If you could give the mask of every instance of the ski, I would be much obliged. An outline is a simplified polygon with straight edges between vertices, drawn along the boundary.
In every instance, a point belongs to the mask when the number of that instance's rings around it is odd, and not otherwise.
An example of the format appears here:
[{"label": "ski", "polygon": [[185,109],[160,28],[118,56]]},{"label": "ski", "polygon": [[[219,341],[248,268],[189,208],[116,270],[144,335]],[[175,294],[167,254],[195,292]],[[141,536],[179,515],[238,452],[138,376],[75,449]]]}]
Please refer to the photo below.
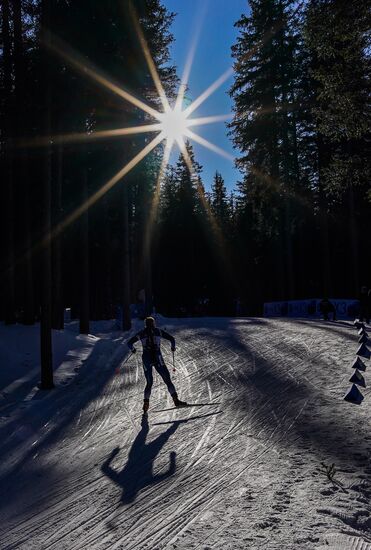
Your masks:
[{"label": "ski", "polygon": [[156,413],[163,412],[187,408],[196,407],[203,407],[207,406],[220,405],[220,403],[188,403],[184,405],[180,406],[176,406],[163,409],[154,410],[151,412],[158,412]]}]

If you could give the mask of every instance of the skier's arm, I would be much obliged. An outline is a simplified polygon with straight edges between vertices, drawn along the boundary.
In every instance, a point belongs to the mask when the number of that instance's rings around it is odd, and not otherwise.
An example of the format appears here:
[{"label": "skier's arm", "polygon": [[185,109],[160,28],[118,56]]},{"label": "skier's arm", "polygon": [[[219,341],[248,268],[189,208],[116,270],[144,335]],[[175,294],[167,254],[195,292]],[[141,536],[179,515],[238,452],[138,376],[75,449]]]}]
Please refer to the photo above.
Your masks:
[{"label": "skier's arm", "polygon": [[171,350],[174,351],[175,351],[176,347],[175,346],[175,340],[173,336],[168,333],[164,330],[161,329],[160,332],[161,337],[171,342]]},{"label": "skier's arm", "polygon": [[141,333],[137,333],[137,334],[133,336],[133,337],[128,340],[127,345],[132,352],[135,353],[136,351],[136,349],[133,344],[141,339],[140,338],[139,334]]}]

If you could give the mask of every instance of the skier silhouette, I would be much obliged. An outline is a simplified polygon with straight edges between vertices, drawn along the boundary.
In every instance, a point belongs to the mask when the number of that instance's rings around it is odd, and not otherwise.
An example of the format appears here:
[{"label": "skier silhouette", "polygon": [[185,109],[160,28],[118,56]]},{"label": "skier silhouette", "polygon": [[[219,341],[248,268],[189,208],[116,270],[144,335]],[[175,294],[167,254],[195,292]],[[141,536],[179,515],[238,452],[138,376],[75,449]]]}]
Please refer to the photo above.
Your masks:
[{"label": "skier silhouette", "polygon": [[170,462],[167,471],[153,476],[153,464],[156,457],[169,439],[181,423],[186,423],[188,419],[184,420],[174,421],[168,429],[155,439],[147,444],[146,440],[149,430],[147,415],[144,414],[142,418],[141,429],[134,441],[128,455],[128,461],[120,473],[112,468],[110,464],[114,458],[120,451],[119,447],[115,448],[101,467],[101,471],[124,490],[120,501],[124,504],[129,503],[134,501],[139,491],[149,485],[160,482],[175,473],[176,467],[176,454],[174,451],[170,452]]},{"label": "skier silhouette", "polygon": [[141,341],[143,348],[142,358],[146,384],[144,394],[143,412],[146,414],[149,408],[149,403],[153,382],[153,366],[159,373],[167,387],[176,407],[186,406],[187,402],[180,401],[168,370],[163,359],[160,347],[161,337],[171,342],[171,351],[175,352],[175,338],[164,330],[157,328],[153,317],[147,317],[145,320],[145,328],[128,340],[127,344],[130,350],[134,353],[137,351],[133,344],[138,341]]}]

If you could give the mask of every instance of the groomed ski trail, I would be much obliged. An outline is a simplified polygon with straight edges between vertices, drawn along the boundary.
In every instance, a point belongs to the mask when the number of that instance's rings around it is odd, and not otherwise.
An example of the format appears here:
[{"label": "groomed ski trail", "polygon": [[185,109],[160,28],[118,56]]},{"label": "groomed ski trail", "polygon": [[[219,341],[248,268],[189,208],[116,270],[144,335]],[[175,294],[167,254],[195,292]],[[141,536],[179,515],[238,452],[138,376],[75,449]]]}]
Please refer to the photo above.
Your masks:
[{"label": "groomed ski trail", "polygon": [[[171,401],[158,375],[155,379],[147,425],[142,422],[141,409],[144,383],[139,354],[130,357],[117,375],[117,369],[125,357],[112,364],[104,376],[101,370],[103,358],[78,383],[73,380],[45,411],[34,403],[18,411],[18,421],[30,426],[34,417],[45,414],[44,430],[17,441],[6,429],[12,418],[0,424],[1,432],[9,443],[11,469],[0,470],[0,487],[3,495],[11,494],[11,499],[1,498],[0,550],[78,550],[87,549],[134,550],[217,548],[245,549],[266,548],[270,550],[333,548],[336,540],[365,545],[371,544],[370,393],[366,387],[364,405],[358,408],[342,401],[357,343],[357,333],[350,323],[325,323],[307,320],[223,319],[199,319],[163,320],[162,324],[177,340],[176,373],[172,373],[172,355],[164,342],[164,354],[181,400],[211,404],[207,407],[160,410],[171,407]],[[336,464],[338,485],[331,483],[321,471],[321,462]]]}]

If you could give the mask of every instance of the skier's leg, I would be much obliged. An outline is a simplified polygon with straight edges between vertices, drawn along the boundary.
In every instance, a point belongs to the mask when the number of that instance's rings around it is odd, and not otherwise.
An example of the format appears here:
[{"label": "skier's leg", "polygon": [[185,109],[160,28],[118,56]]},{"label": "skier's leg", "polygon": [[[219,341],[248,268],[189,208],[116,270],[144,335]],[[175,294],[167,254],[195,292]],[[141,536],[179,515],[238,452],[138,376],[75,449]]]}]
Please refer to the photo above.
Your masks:
[{"label": "skier's leg", "polygon": [[156,363],[155,367],[157,371],[160,375],[167,386],[169,392],[173,399],[175,406],[187,406],[187,403],[179,400],[176,390],[171,380],[170,372],[168,370],[165,364],[161,354],[159,354],[158,360]]},{"label": "skier's leg", "polygon": [[153,377],[152,368],[153,362],[150,357],[143,355],[142,357],[143,363],[143,367],[146,380],[146,385],[144,391],[144,399],[145,401],[149,401],[149,400],[151,393],[153,382]]},{"label": "skier's leg", "polygon": [[167,386],[170,395],[174,395],[176,392],[176,390],[171,380],[171,378],[170,373],[165,364],[163,358],[161,354],[159,354],[156,362],[155,367],[157,371],[160,375],[164,382]]}]

